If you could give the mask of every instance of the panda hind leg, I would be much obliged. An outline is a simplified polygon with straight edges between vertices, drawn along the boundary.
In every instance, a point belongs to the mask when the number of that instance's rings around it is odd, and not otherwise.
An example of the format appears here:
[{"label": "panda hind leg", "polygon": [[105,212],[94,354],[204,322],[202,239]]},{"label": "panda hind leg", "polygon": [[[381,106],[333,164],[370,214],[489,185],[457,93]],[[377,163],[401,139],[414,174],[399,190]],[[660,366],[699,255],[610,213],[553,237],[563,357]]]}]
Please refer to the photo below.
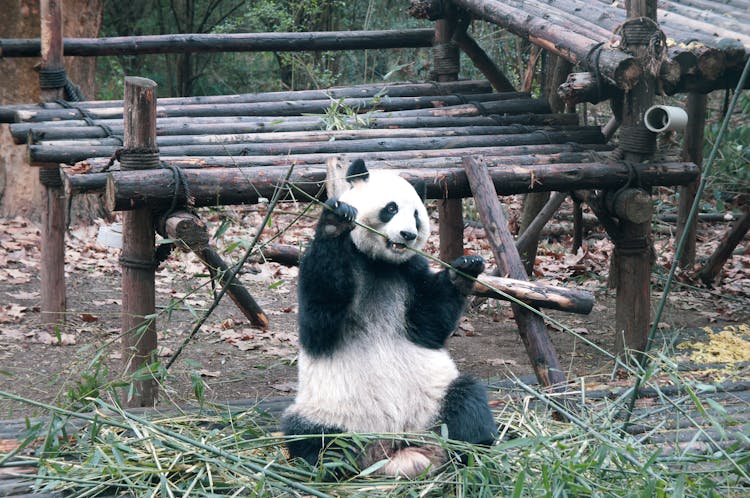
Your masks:
[{"label": "panda hind leg", "polygon": [[330,427],[315,423],[302,416],[294,414],[286,414],[281,421],[281,431],[287,436],[312,436],[298,439],[291,438],[285,442],[291,458],[301,458],[311,465],[316,465],[322,449],[330,442],[330,438],[325,437],[326,434],[336,434],[342,431],[334,427]]},{"label": "panda hind leg", "polygon": [[448,430],[448,438],[468,442],[473,444],[492,445],[497,436],[497,428],[488,403],[486,386],[469,375],[461,375],[451,383],[444,397],[440,415],[442,423],[446,425]]}]

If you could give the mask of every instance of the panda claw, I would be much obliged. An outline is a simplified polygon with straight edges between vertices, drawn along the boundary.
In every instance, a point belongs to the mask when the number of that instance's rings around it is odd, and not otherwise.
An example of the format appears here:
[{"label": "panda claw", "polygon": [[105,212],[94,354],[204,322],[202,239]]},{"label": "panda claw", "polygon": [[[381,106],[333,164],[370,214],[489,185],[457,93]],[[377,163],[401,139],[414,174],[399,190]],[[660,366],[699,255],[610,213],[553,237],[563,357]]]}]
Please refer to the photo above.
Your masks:
[{"label": "panda claw", "polygon": [[456,259],[451,263],[452,270],[449,273],[450,279],[454,286],[464,295],[469,295],[472,291],[474,282],[458,273],[465,274],[475,278],[484,271],[485,267],[484,259],[480,256],[475,255],[473,256],[463,256]]}]

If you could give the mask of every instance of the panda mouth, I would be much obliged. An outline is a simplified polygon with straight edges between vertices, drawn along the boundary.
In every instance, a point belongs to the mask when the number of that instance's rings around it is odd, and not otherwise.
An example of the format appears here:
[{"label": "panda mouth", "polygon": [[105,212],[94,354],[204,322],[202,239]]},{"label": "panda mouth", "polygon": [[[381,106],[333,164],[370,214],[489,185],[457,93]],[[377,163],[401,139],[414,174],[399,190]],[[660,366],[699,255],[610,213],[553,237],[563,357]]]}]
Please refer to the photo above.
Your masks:
[{"label": "panda mouth", "polygon": [[389,249],[395,252],[402,253],[407,250],[407,245],[402,243],[398,243],[391,240],[387,240],[386,244]]}]

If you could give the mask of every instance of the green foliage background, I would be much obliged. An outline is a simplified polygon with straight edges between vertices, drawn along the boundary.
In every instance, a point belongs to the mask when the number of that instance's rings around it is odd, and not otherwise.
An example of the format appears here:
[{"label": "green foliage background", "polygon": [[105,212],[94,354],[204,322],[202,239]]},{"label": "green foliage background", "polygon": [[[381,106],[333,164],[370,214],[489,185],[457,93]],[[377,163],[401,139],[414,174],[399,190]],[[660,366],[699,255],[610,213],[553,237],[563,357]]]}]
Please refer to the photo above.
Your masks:
[{"label": "green foliage background", "polygon": [[[387,50],[320,52],[175,54],[136,56],[102,57],[98,60],[98,99],[122,99],[122,77],[128,75],[148,77],[159,83],[159,97],[229,94],[264,91],[296,90],[381,81],[426,80],[429,76],[431,57],[429,49],[391,49]],[[158,34],[335,31],[433,27],[432,22],[416,20],[407,14],[409,0],[131,0],[124,2],[105,0],[101,36],[154,35]],[[510,78],[518,81],[526,59],[527,46],[492,25],[475,22],[471,33],[497,63],[506,66]],[[462,77],[480,77],[469,60],[462,62]]]}]

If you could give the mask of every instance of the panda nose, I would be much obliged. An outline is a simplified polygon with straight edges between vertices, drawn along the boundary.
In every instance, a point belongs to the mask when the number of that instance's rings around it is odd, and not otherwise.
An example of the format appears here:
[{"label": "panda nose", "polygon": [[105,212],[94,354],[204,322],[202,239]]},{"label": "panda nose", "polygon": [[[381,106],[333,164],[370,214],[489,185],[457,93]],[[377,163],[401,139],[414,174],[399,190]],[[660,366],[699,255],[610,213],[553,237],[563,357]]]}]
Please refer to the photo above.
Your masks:
[{"label": "panda nose", "polygon": [[401,231],[400,234],[405,241],[411,241],[417,238],[417,234],[414,233],[409,231]]}]

